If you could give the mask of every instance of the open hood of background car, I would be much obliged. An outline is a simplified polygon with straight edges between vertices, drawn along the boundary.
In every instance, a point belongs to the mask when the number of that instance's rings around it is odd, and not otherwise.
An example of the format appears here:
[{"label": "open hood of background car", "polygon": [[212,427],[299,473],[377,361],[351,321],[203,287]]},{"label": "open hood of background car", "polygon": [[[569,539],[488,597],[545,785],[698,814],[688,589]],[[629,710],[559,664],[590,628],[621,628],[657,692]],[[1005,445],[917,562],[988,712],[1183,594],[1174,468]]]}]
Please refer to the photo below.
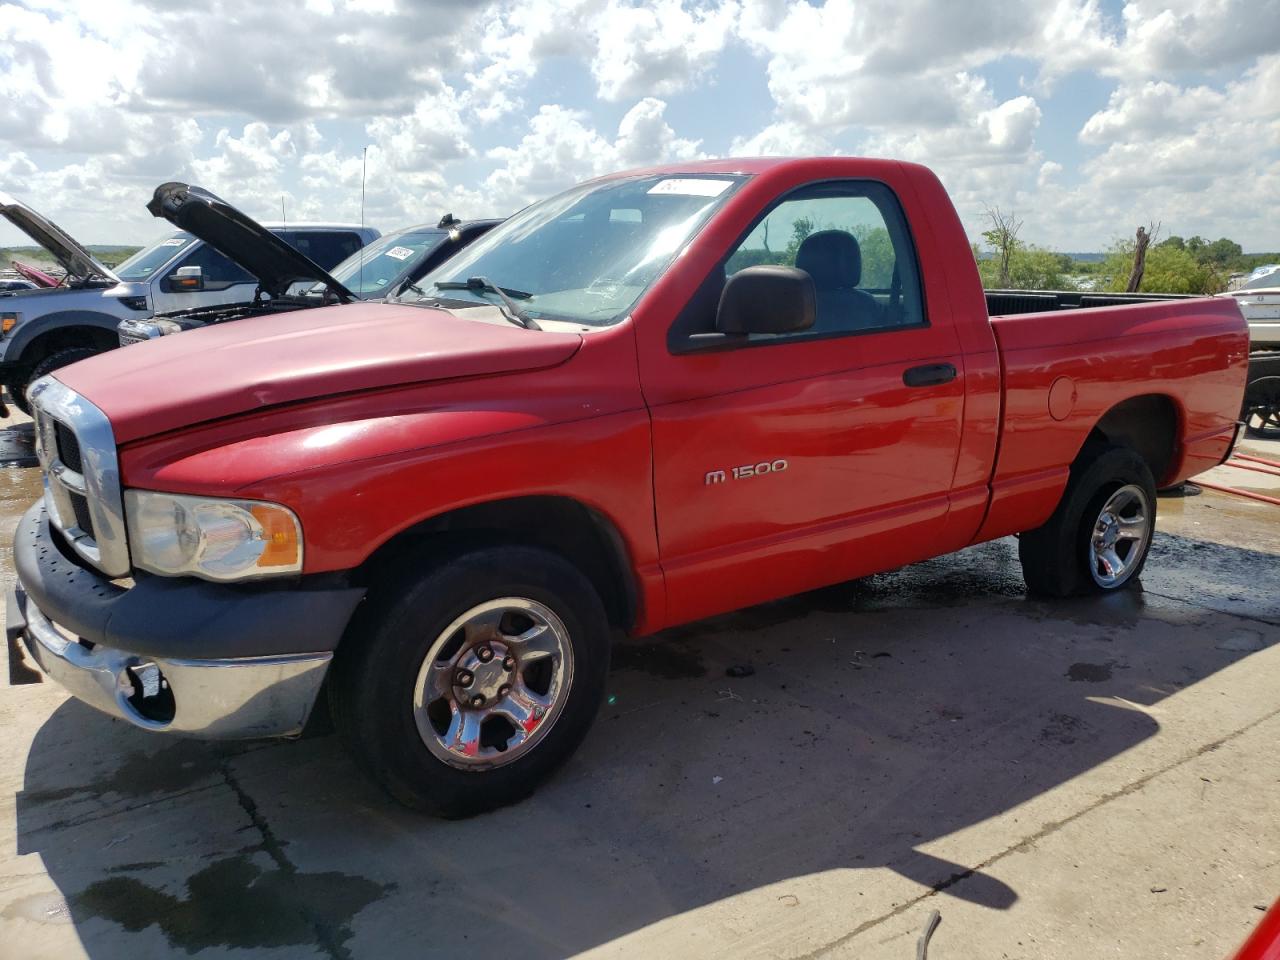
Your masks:
[{"label": "open hood of background car", "polygon": [[147,208],[155,217],[162,218],[212,246],[255,276],[264,292],[274,298],[281,297],[294,282],[322,283],[344,303],[356,299],[353,294],[321,267],[260,224],[202,187],[170,181],[157,187]]},{"label": "open hood of background car", "polygon": [[0,192],[0,214],[54,257],[74,280],[87,281],[96,278],[118,283],[119,279],[112,271],[102,264],[85,248],[67,234],[58,226],[7,194]]}]

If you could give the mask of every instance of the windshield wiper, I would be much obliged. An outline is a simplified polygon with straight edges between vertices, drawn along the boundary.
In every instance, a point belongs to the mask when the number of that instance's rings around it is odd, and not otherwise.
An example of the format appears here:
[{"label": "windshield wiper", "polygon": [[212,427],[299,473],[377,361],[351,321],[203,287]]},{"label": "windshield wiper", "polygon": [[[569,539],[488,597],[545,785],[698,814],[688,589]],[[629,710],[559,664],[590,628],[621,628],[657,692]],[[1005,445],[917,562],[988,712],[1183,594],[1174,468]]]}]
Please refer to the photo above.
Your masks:
[{"label": "windshield wiper", "polygon": [[454,281],[438,281],[433,284],[438,290],[468,290],[476,292],[491,292],[498,295],[506,308],[504,314],[513,323],[527,329],[540,330],[539,325],[520,308],[515,299],[530,299],[533,295],[523,291],[500,287],[483,276],[473,276],[462,282]]}]

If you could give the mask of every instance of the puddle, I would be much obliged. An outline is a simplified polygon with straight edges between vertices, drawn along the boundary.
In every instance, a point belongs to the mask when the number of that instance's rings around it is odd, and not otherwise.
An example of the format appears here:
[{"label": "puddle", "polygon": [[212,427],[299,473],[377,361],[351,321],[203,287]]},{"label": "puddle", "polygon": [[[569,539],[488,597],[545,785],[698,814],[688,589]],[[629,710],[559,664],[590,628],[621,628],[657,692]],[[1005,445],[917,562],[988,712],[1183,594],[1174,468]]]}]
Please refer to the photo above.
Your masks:
[{"label": "puddle", "polygon": [[187,879],[185,898],[177,897],[132,877],[119,876],[96,881],[71,901],[76,916],[92,916],[112,921],[133,933],[157,924],[171,947],[192,954],[210,947],[255,948],[290,947],[320,943],[336,953],[352,936],[351,923],[357,914],[395,888],[360,877],[336,872],[308,873],[273,867],[264,870],[243,854],[216,861]]},{"label": "puddle", "polygon": [[9,904],[0,915],[6,920],[20,919],[47,925],[66,925],[74,922],[69,906],[61,894],[54,892],[47,892],[23,897]]},{"label": "puddle", "polygon": [[35,466],[37,462],[34,450],[34,427],[30,422],[11,427],[0,429],[0,466],[25,467]]},{"label": "puddle", "polygon": [[[43,487],[40,471],[36,469],[19,469],[10,462],[11,469],[0,469],[0,514],[17,516],[42,494]],[[0,468],[5,465],[4,461],[0,461]]]}]

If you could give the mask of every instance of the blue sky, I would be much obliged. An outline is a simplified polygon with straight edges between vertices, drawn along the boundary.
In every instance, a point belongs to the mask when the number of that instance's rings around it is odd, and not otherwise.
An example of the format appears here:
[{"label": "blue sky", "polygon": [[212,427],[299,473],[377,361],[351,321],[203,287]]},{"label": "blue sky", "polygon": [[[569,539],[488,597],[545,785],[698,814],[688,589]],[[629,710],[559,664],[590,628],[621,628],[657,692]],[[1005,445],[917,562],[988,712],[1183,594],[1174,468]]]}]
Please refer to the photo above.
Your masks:
[{"label": "blue sky", "polygon": [[[291,218],[351,219],[359,215],[360,153],[369,147],[367,220],[384,229],[435,219],[446,209],[462,216],[499,215],[602,171],[703,156],[836,153],[890,156],[926,163],[943,177],[975,239],[987,205],[1017,212],[1028,241],[1063,250],[1097,250],[1151,221],[1166,233],[1230,236],[1252,251],[1280,248],[1280,0],[974,0],[962,5],[936,0],[650,0],[531,0],[490,3],[448,0],[212,0],[188,11],[158,0],[11,0],[0,5],[0,188],[44,212],[86,242],[142,242],[160,232],[142,207],[156,184],[173,178],[202,184],[259,217],[276,218],[283,195]],[[19,239],[0,229],[0,245]]]}]

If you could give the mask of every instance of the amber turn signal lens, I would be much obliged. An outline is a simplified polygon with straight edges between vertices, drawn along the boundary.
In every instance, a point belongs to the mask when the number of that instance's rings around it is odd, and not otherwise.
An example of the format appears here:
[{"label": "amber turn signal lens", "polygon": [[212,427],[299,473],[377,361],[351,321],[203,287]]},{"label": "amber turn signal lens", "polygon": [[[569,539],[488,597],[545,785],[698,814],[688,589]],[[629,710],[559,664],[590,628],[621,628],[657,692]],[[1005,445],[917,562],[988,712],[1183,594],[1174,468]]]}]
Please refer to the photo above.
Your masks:
[{"label": "amber turn signal lens", "polygon": [[269,505],[254,505],[250,511],[262,528],[265,545],[256,565],[260,567],[287,566],[297,565],[299,546],[297,539],[297,526],[292,516],[288,512]]}]

